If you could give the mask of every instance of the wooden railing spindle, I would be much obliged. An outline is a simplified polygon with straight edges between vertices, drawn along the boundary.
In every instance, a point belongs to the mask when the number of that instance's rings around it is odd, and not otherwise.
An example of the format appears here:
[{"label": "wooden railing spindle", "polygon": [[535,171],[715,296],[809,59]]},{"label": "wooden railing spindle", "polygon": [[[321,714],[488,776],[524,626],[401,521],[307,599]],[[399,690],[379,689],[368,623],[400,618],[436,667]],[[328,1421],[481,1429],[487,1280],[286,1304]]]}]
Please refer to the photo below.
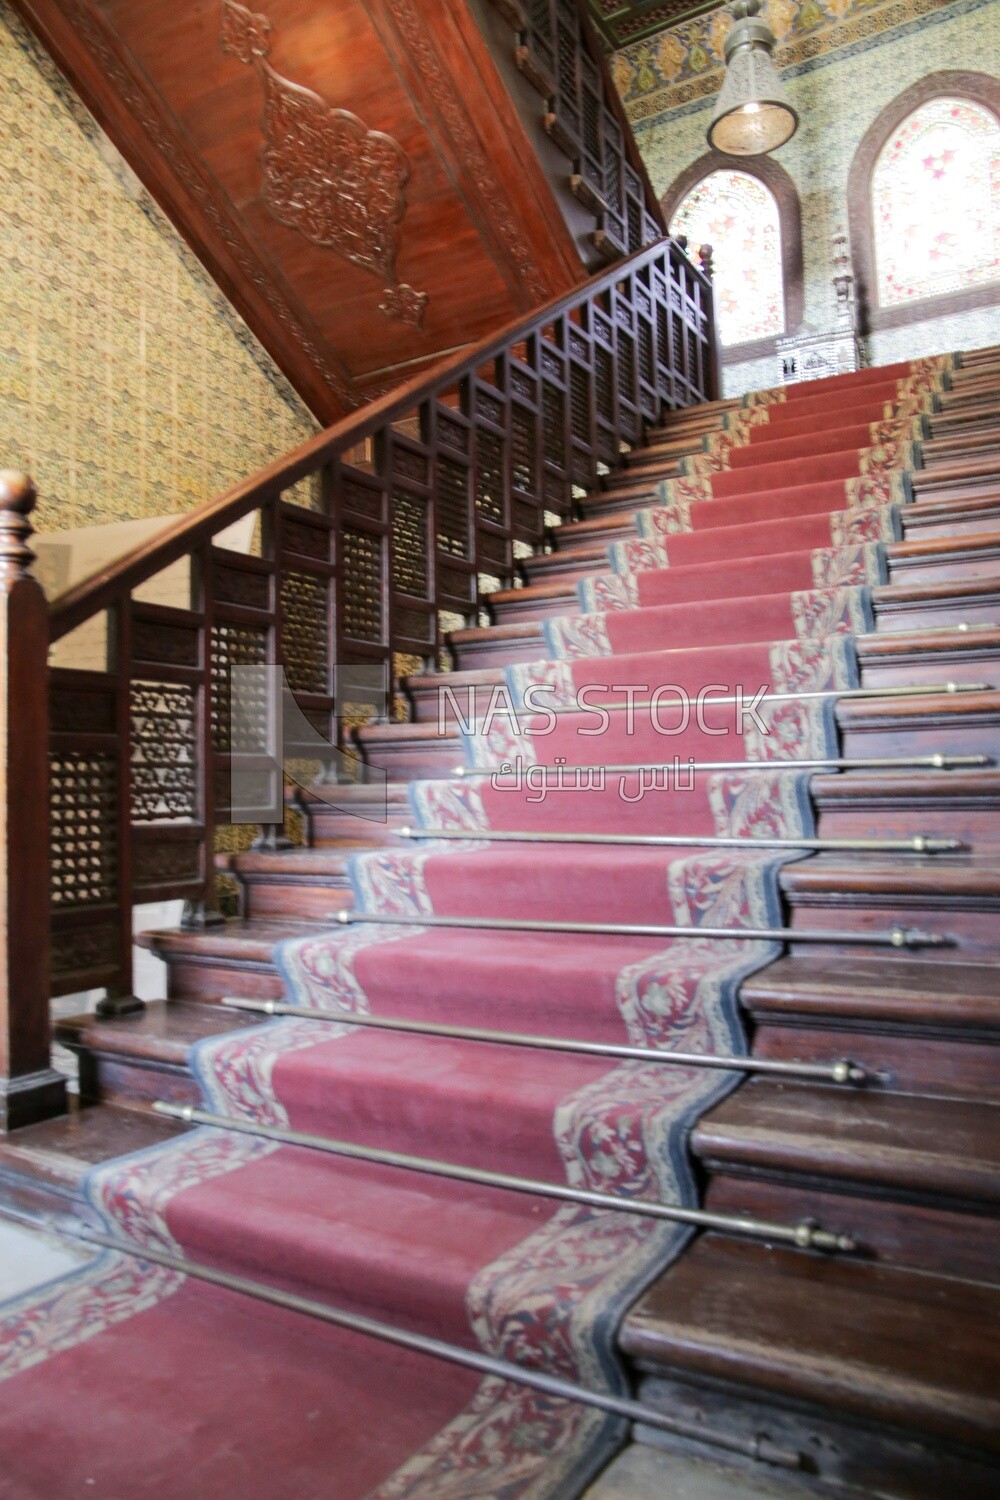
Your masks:
[{"label": "wooden railing spindle", "polygon": [[[257,847],[280,846],[284,760],[330,764],[315,735],[350,748],[350,726],[405,706],[397,679],[439,658],[448,628],[475,620],[483,592],[512,584],[516,553],[544,544],[547,517],[573,514],[573,490],[622,465],[623,453],[664,410],[714,395],[710,285],[674,242],[662,240],[315,437],[69,592],[49,611],[29,571],[33,489],[25,477],[9,474],[0,486],[4,767],[8,776],[3,844],[5,997],[0,1015],[0,1123],[16,1123],[58,1110],[63,1086],[48,1067],[48,996],[104,988],[104,1012],[132,1009],[132,906],[168,900],[184,901],[184,926],[200,928],[221,921],[214,897],[216,830],[232,822],[230,705],[233,667],[282,665],[299,713],[300,734],[242,758],[250,779],[241,814],[263,828]],[[47,645],[105,612],[111,624],[112,658],[101,670],[46,669]],[[147,602],[136,591],[181,561],[191,566],[191,592],[181,605]],[[260,557],[219,538],[236,522],[260,521]],[[46,741],[46,700],[52,720],[52,830],[48,849],[48,771],[30,758]],[[355,678],[338,700],[337,669],[384,673],[388,705],[374,683]],[[294,490],[311,481],[322,507],[311,510]]]}]

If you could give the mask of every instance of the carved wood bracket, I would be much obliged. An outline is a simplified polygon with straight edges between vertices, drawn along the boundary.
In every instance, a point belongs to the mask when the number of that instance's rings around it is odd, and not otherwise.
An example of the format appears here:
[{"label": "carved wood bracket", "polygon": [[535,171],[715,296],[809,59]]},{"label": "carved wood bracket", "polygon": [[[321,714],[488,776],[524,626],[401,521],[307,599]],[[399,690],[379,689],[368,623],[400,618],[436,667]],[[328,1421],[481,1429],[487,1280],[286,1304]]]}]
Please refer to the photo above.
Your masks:
[{"label": "carved wood bracket", "polygon": [[351,111],[331,108],[318,94],[283,77],[267,61],[273,27],[269,19],[231,0],[223,0],[220,48],[256,70],[263,89],[262,198],[274,217],[312,242],[377,275],[385,283],[378,309],[387,318],[420,328],[429,296],[397,281],[395,264],[399,246],[399,229],[406,209],[405,188],[410,176],[409,158],[390,135],[370,129]]}]

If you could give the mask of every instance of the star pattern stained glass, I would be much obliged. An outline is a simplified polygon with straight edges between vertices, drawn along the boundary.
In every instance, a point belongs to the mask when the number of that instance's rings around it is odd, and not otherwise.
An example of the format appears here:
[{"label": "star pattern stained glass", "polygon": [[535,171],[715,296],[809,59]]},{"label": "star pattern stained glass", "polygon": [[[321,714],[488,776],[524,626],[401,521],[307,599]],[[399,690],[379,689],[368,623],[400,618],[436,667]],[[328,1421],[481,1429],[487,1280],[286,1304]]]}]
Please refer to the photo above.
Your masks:
[{"label": "star pattern stained glass", "polygon": [[874,228],[878,304],[884,307],[970,289],[1000,280],[1000,123],[987,108],[965,99],[938,97],[911,113],[882,149],[873,171],[871,183],[872,220]]},{"label": "star pattern stained glass", "polygon": [[688,256],[695,261],[698,246],[708,243],[713,247],[715,308],[720,341],[724,348],[784,333],[784,302],[780,224],[777,201],[763,182],[746,172],[724,169],[710,173],[692,188],[675,211],[669,233],[688,236]]}]

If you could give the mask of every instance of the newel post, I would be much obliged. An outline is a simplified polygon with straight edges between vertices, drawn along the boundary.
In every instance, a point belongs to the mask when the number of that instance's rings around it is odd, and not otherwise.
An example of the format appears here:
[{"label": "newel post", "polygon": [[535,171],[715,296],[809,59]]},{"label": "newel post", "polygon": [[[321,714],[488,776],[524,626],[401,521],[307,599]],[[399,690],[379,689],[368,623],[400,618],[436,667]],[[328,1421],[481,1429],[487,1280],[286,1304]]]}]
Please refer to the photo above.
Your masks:
[{"label": "newel post", "polygon": [[35,504],[35,488],[25,474],[0,470],[0,1130],[9,1130],[62,1112],[65,1108],[65,1082],[50,1066],[49,734],[47,657],[49,638],[48,608],[44,593],[30,571],[34,556],[28,544],[33,528],[29,518]]},{"label": "newel post", "polygon": [[722,397],[721,349],[716,321],[714,277],[714,254],[712,245],[706,244],[699,247],[698,256],[700,266],[709,284],[709,318],[708,322],[710,345],[708,356],[709,366],[709,388],[706,395],[707,400],[716,400]]}]

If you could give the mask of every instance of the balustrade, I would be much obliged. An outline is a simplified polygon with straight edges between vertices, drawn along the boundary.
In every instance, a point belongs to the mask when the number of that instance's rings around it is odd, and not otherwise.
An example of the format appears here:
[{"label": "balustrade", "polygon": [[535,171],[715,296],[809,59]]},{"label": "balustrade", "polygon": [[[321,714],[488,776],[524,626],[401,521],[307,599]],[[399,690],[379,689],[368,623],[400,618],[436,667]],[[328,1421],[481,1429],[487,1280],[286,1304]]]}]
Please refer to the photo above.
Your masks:
[{"label": "balustrade", "polygon": [[[321,434],[54,601],[47,623],[40,589],[26,574],[30,486],[12,479],[0,495],[7,587],[0,654],[7,676],[5,695],[7,990],[0,1082],[37,1074],[35,1114],[58,1109],[62,1096],[46,1072],[48,996],[104,988],[106,1012],[132,1007],[133,907],[147,902],[182,899],[190,926],[217,920],[213,891],[217,831],[230,823],[231,669],[280,662],[297,705],[311,728],[333,743],[349,744],[349,727],[379,708],[352,688],[352,701],[337,701],[337,669],[371,668],[389,683],[388,713],[400,707],[399,677],[438,660],[445,631],[475,620],[483,594],[515,577],[515,554],[543,544],[546,526],[572,513],[574,488],[593,486],[665,409],[689,405],[717,395],[710,284],[671,241],[662,241]],[[45,646],[106,618],[106,659],[99,670],[45,666]],[[259,768],[259,821],[272,837],[281,806],[280,772],[263,760]],[[182,603],[149,602],[149,583],[170,568],[183,582]],[[250,552],[236,551],[220,534],[253,516],[255,540]],[[50,715],[51,764],[47,775],[41,752]]]}]

